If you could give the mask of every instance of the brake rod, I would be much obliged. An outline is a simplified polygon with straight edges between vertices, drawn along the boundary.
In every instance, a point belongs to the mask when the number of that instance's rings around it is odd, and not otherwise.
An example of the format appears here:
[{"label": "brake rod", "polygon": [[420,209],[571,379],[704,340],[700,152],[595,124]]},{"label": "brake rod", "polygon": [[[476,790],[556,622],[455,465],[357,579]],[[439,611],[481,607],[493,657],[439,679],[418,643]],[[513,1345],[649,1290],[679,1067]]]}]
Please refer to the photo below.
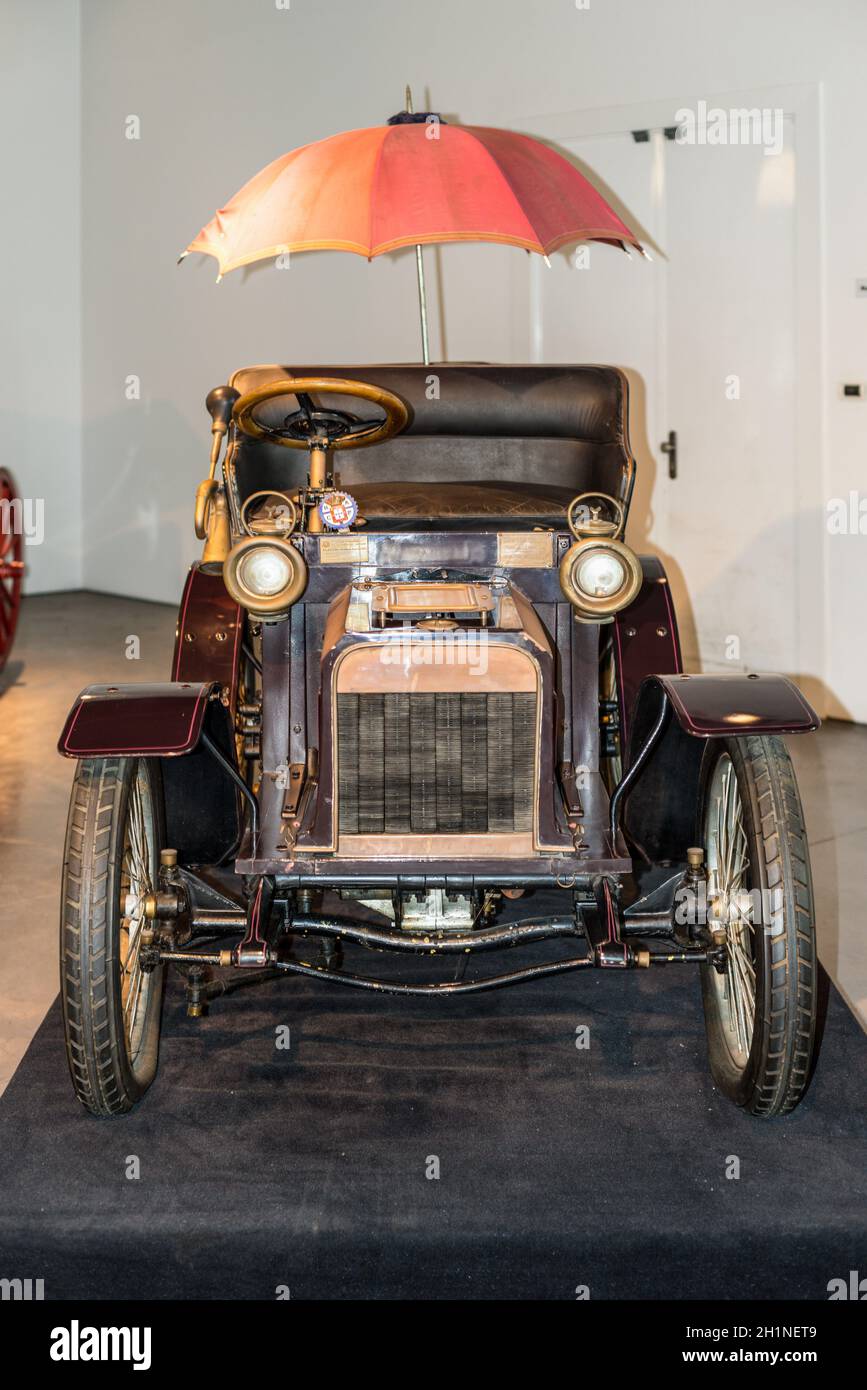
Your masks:
[{"label": "brake rod", "polygon": [[[585,968],[600,968],[590,955],[536,964],[514,971],[468,981],[457,980],[419,984],[383,980],[347,972],[336,971],[304,962],[272,960],[266,971],[260,972],[260,978],[270,977],[278,972],[291,973],[375,992],[416,996],[473,993]],[[232,961],[225,959],[229,952],[173,952],[159,951],[160,963],[230,966]],[[698,962],[708,959],[708,952],[650,953],[648,964],[670,964]],[[624,968],[636,968],[637,961],[627,962]]]},{"label": "brake rod", "polygon": [[276,969],[382,993],[410,995],[414,996],[473,993],[587,967],[593,967],[591,957],[579,957],[544,963],[514,971],[470,981],[456,980],[426,984],[413,984],[385,981],[355,974],[335,971],[301,962],[279,961],[273,963]]}]

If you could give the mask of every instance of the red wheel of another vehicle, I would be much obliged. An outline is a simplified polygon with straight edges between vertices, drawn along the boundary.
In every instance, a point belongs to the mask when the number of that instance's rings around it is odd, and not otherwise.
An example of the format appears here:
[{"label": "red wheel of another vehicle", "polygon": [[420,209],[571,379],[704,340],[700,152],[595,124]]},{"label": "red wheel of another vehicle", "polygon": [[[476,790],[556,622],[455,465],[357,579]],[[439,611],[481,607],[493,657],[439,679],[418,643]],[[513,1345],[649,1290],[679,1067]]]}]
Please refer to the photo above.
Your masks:
[{"label": "red wheel of another vehicle", "polygon": [[18,619],[23,571],[23,539],[19,522],[12,505],[18,496],[14,481],[6,469],[0,467],[0,671],[4,667],[13,641]]}]

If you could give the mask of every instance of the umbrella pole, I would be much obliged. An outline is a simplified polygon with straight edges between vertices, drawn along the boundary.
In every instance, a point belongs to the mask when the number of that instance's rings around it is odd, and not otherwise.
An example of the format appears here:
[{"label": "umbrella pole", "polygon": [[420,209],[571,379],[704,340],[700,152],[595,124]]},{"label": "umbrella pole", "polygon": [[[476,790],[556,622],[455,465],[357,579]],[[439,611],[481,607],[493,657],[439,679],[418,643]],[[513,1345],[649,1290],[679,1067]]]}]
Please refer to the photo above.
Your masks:
[{"label": "umbrella pole", "polygon": [[[424,270],[422,244],[416,244],[416,259],[423,357],[424,365],[430,364],[427,309]],[[407,114],[413,114],[413,105],[411,89],[408,83],[405,88],[405,110]]]},{"label": "umbrella pole", "polygon": [[424,365],[430,365],[427,309],[422,244],[416,244],[416,256],[419,303],[423,356]]}]

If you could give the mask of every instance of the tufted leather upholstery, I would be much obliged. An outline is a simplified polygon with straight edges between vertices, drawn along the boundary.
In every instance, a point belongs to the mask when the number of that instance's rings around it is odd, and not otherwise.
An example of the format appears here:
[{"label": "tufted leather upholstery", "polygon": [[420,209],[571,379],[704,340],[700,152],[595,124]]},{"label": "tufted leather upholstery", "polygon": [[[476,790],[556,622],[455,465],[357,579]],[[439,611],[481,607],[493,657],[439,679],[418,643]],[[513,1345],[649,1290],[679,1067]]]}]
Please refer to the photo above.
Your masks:
[{"label": "tufted leather upholstery", "polygon": [[[369,366],[266,366],[236,371],[230,383],[243,394],[282,377],[325,376],[371,381],[398,394],[410,408],[410,421],[401,435],[367,450],[342,450],[334,454],[336,484],[352,491],[369,526],[389,530],[437,525],[474,527],[562,525],[566,504],[578,492],[596,488],[624,498],[633,464],[629,443],[627,381],[618,369],[606,366],[450,364]],[[235,460],[242,496],[260,488],[298,486],[306,477],[306,453],[242,437]],[[376,407],[351,397],[323,397],[323,402],[367,419],[377,417]],[[277,425],[295,404],[278,399],[259,409],[260,421]]]}]

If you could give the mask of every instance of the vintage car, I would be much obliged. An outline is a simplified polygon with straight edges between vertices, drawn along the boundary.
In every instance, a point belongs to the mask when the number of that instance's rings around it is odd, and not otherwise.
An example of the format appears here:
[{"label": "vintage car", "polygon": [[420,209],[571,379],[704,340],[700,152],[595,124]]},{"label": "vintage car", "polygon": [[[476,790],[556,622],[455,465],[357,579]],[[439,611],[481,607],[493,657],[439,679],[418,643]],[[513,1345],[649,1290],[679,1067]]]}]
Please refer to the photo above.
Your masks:
[{"label": "vintage car", "polygon": [[[611,971],[696,964],[701,976],[711,1070],[718,1090],[757,1116],[790,1112],[807,1088],[814,1040],[817,963],[808,849],[795,777],[781,736],[816,729],[819,719],[793,684],[778,674],[684,674],[670,589],[658,558],[637,556],[623,541],[636,470],[629,442],[627,379],[611,366],[454,366],[250,367],[210,393],[211,475],[197,491],[195,527],[205,546],[181,597],[171,679],[156,685],[91,686],[74,702],[58,747],[76,761],[62,888],[62,997],[70,1071],[78,1099],[97,1116],[129,1111],[156,1075],[165,969],[183,971],[191,1016],[236,984],[288,974],[389,993],[448,996],[590,967]],[[506,946],[516,951],[508,970],[478,968],[468,957]],[[418,969],[396,969],[388,950],[417,955]],[[344,969],[344,950],[363,966]]]}]

